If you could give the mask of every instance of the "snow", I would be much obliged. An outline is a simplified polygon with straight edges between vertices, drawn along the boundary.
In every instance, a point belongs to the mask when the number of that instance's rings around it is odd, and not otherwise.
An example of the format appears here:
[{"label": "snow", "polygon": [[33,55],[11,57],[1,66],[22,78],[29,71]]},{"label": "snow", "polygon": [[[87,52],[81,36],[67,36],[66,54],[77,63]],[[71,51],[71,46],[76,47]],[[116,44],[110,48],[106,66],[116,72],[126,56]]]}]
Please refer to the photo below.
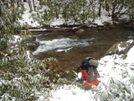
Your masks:
[{"label": "snow", "polygon": [[[36,21],[35,22],[31,16],[30,10],[29,6],[27,2],[24,2],[24,6],[26,10],[25,9],[23,16],[22,14],[22,19],[18,21],[23,25],[25,24],[32,27],[37,27],[41,25]],[[38,4],[38,3],[37,2],[37,4]],[[34,14],[34,11],[33,12]]]},{"label": "snow", "polygon": [[13,35],[12,38],[13,39],[8,42],[13,43],[14,43],[14,44],[18,42],[21,42],[22,40],[22,38],[18,35]]},{"label": "snow", "polygon": [[134,52],[133,48],[131,48],[127,55],[127,57],[125,61],[125,63],[133,63],[134,62],[133,59],[133,52]]},{"label": "snow", "polygon": [[94,23],[96,23],[98,25],[104,25],[104,22],[107,22],[112,23],[111,17],[109,17],[103,14],[102,16],[95,19]]},{"label": "snow", "polygon": [[[54,91],[53,94],[53,98],[50,98],[50,101],[76,101],[74,100],[81,101],[81,100],[84,101],[89,101],[87,100],[91,99],[90,93],[91,92],[82,90],[79,88],[70,86],[69,84],[68,86],[66,85],[62,88],[61,86],[58,91]],[[89,100],[92,101],[94,100]]]},{"label": "snow", "polygon": [[60,19],[54,19],[53,22],[50,23],[50,26],[60,25],[64,24],[64,19],[58,18]]}]

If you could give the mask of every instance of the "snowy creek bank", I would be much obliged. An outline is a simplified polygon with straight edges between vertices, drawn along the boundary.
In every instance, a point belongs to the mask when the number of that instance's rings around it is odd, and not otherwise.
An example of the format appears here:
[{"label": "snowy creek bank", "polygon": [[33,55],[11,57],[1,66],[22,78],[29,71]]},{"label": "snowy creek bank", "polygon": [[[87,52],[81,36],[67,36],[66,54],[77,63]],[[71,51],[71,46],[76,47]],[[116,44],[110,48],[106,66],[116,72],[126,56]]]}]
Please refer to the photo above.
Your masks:
[{"label": "snowy creek bank", "polygon": [[115,26],[117,27],[110,28],[104,29],[106,28],[96,28],[84,27],[80,28],[76,27],[68,27],[54,28],[42,30],[38,30],[34,29],[35,30],[29,30],[35,35],[33,36],[37,39],[34,41],[39,42],[39,46],[33,53],[34,56],[39,59],[45,59],[43,58],[53,57],[57,59],[59,61],[61,70],[72,70],[74,66],[75,67],[78,67],[80,64],[82,59],[88,56],[95,57],[93,58],[99,59],[104,56],[107,51],[115,44],[122,41],[126,41],[134,38],[134,31],[120,26]]},{"label": "snowy creek bank", "polygon": [[[117,55],[119,54],[107,55],[103,57],[99,60],[100,63],[98,69],[100,76],[98,79],[101,81],[99,85],[97,86],[91,86],[93,87],[89,90],[84,90],[84,89],[72,84],[68,85],[59,86],[57,90],[52,90],[51,92],[51,96],[49,99],[49,101],[75,101],[73,100],[81,101],[81,99],[84,101],[124,101],[133,101],[134,99],[134,81],[133,83],[134,73],[133,75],[134,66],[133,59],[134,59],[133,55],[134,47],[133,45],[130,50],[126,53],[127,56],[124,60],[122,57],[123,54]],[[117,47],[118,47],[118,51],[120,52],[124,50],[126,50],[122,47],[119,46],[123,43],[121,42],[120,42]],[[130,40],[126,41],[126,44],[132,44],[134,41],[133,39],[128,39]],[[44,97],[42,95],[38,101],[46,101]],[[62,97],[61,95],[62,93]]]}]

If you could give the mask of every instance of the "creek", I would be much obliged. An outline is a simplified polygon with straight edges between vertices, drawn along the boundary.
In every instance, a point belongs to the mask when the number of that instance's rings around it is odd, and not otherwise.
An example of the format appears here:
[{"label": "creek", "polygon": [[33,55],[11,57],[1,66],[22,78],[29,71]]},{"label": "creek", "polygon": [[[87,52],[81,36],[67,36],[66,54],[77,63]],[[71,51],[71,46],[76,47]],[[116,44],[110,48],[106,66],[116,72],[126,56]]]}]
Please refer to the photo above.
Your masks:
[{"label": "creek", "polygon": [[104,56],[108,49],[113,45],[118,42],[125,41],[129,39],[133,39],[134,37],[134,30],[125,28],[120,26],[115,26],[117,27],[107,28],[90,28],[86,27],[86,28],[66,27],[49,29],[41,31],[42,30],[31,30],[31,31],[34,35],[36,37],[36,41],[39,42],[39,47],[33,53],[33,54],[36,58],[41,59],[52,57],[56,58],[59,62],[62,69],[63,70],[70,70],[74,67],[78,67],[80,64],[82,59],[86,58],[87,57],[93,57],[99,60],[100,58]]}]

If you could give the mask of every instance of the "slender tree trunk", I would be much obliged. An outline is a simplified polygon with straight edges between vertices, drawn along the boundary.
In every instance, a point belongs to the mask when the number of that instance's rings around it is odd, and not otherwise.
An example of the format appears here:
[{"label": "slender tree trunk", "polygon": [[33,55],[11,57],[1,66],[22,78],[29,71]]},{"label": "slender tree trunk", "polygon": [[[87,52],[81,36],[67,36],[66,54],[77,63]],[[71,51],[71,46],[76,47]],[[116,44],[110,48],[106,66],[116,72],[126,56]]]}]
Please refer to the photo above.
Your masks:
[{"label": "slender tree trunk", "polygon": [[101,11],[102,5],[100,0],[99,7],[99,9],[98,14],[100,18],[101,15]]},{"label": "slender tree trunk", "polygon": [[32,11],[32,7],[31,0],[28,0],[28,4],[29,4],[30,11]]},{"label": "slender tree trunk", "polygon": [[112,13],[112,21],[115,21],[116,17],[115,10],[116,6],[117,5],[113,4]]},{"label": "slender tree trunk", "polygon": [[35,1],[36,0],[33,0],[33,10],[36,10]]},{"label": "slender tree trunk", "polygon": [[42,0],[39,0],[40,4],[39,2],[40,6],[42,4]]}]

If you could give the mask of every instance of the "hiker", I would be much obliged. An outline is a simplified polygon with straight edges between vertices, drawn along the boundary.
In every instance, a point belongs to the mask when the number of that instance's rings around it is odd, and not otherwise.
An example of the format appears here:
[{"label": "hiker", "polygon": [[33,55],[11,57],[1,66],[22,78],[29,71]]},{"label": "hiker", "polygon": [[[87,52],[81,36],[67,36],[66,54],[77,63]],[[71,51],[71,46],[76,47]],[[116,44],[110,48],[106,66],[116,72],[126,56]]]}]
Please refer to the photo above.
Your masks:
[{"label": "hiker", "polygon": [[[99,83],[100,82],[97,78],[100,76],[97,70],[98,64],[99,64],[97,60],[91,57],[88,57],[84,59],[81,63],[80,67],[79,67],[77,72],[80,72],[81,74],[81,76],[79,80],[78,81],[84,85],[85,87],[89,87],[86,89],[90,89],[92,85],[96,85],[96,87]],[[81,68],[81,72],[80,70]]]}]

